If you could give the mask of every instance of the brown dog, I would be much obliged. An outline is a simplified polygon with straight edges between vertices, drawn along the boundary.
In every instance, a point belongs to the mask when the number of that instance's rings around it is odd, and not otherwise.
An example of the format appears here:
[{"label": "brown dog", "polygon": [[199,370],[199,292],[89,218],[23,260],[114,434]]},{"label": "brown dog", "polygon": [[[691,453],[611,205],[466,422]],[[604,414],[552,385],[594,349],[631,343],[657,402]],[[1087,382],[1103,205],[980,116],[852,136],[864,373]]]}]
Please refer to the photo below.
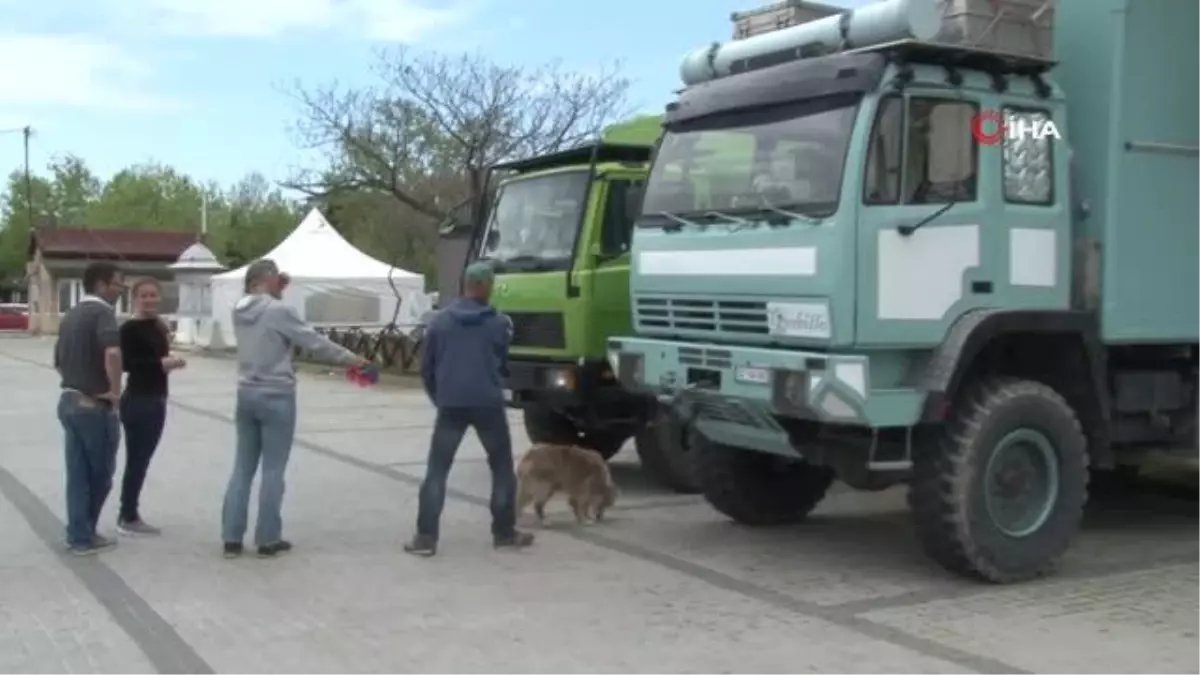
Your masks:
[{"label": "brown dog", "polygon": [[530,504],[534,505],[539,524],[545,522],[544,508],[546,503],[559,491],[565,492],[578,523],[603,520],[604,511],[615,503],[617,491],[606,462],[595,452],[575,446],[540,444],[531,448],[522,458],[517,468],[518,486],[517,511],[519,517]]}]

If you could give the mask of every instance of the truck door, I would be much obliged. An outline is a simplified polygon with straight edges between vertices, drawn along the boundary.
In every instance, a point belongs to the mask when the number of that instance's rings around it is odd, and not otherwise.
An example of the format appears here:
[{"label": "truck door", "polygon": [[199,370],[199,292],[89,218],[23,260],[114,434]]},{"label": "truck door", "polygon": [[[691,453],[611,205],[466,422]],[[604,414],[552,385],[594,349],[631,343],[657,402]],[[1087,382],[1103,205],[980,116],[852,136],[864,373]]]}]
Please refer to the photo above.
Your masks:
[{"label": "truck door", "polygon": [[885,94],[879,99],[866,153],[858,235],[856,342],[860,344],[925,345],[937,343],[957,316],[971,308],[993,305],[996,267],[987,252],[994,249],[996,211],[987,208],[999,163],[980,163],[978,144],[971,132],[971,123],[980,109],[979,101],[938,91],[922,92],[915,88],[903,94]]},{"label": "truck door", "polygon": [[633,224],[641,204],[641,196],[644,189],[644,179],[633,175],[609,174],[603,180],[604,207],[601,225],[590,251],[595,262],[589,323],[590,329],[587,344],[588,353],[604,353],[607,337],[614,335],[623,335],[632,333],[629,275]]}]

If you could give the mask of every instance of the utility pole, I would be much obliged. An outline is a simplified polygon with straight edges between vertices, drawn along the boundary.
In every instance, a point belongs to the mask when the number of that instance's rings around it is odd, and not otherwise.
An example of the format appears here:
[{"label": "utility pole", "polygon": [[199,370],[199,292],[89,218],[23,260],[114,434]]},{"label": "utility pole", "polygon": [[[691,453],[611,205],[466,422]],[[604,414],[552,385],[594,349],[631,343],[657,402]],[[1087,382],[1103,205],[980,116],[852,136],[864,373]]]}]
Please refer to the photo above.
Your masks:
[{"label": "utility pole", "polygon": [[32,200],[32,184],[30,168],[30,141],[32,133],[32,127],[29,125],[25,125],[22,130],[24,150],[24,176],[27,218],[27,222],[30,234],[32,234],[34,230]]}]

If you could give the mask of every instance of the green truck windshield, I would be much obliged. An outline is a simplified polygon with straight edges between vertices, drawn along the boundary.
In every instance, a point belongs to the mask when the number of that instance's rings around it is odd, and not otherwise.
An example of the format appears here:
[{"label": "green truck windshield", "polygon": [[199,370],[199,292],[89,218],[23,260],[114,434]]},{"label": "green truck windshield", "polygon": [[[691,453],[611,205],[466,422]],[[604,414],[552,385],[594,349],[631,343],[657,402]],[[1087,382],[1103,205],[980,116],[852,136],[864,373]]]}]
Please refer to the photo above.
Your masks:
[{"label": "green truck windshield", "polygon": [[587,196],[588,172],[581,170],[516,179],[504,184],[498,192],[484,236],[480,258],[493,261],[502,269],[564,269],[569,264],[583,207]]},{"label": "green truck windshield", "polygon": [[732,113],[677,125],[666,132],[650,175],[643,207],[644,216],[684,216],[716,211],[726,214],[745,214],[785,208],[816,215],[831,215],[838,204],[847,147],[857,111],[857,104],[816,108],[809,103]]}]

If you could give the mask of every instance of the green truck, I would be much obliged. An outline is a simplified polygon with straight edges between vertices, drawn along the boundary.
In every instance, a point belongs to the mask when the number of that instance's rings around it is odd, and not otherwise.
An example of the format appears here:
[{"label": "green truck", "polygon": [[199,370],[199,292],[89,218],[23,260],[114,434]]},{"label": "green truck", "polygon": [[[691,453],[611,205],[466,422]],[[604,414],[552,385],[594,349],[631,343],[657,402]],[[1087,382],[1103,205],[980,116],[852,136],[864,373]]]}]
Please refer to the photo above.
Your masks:
[{"label": "green truck", "polygon": [[817,507],[835,478],[864,491],[906,483],[917,537],[928,555],[951,571],[997,584],[1028,579],[1052,571],[1078,534],[1091,479],[1134,463],[1147,450],[1197,456],[1198,285],[1198,4],[1193,0],[925,0],[888,0],[796,26],[698,50],[683,62],[684,89],[669,106],[635,230],[631,281],[634,332],[609,340],[609,364],[625,387],[654,396],[687,419],[703,495],[716,510],[742,524],[796,523]]},{"label": "green truck", "polygon": [[507,384],[511,407],[522,409],[527,435],[535,442],[573,443],[594,450],[608,460],[633,436],[644,467],[664,484],[684,492],[696,489],[690,474],[676,470],[669,453],[670,432],[683,428],[658,418],[655,397],[630,392],[618,383],[606,360],[607,338],[631,331],[629,296],[629,247],[653,148],[661,131],[661,118],[653,115],[608,128],[596,142],[556,153],[501,164],[491,168],[496,190],[481,222],[477,224],[468,260],[490,260],[497,272],[492,302],[512,320],[513,332]]}]

